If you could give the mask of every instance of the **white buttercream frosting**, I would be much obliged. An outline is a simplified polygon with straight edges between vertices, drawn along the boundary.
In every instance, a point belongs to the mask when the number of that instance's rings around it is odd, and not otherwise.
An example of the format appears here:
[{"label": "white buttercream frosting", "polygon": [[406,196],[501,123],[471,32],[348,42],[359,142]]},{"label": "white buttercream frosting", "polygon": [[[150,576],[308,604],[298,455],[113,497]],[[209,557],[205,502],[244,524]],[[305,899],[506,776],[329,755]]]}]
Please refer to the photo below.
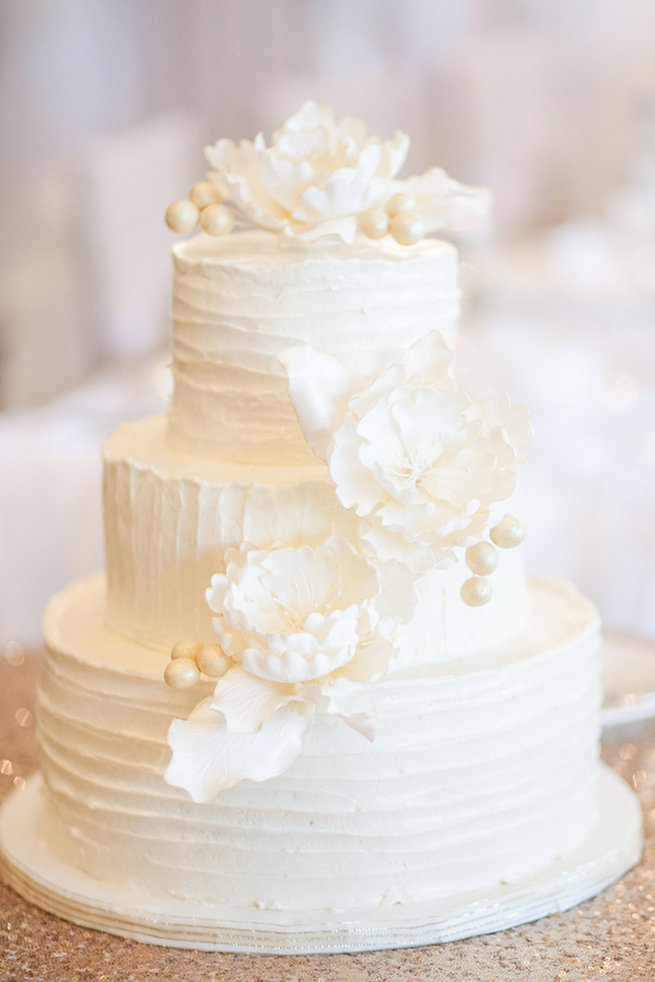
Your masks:
[{"label": "white buttercream frosting", "polygon": [[350,248],[322,245],[303,250],[280,249],[275,236],[265,231],[240,232],[221,240],[202,235],[174,246],[173,311],[173,370],[175,389],[169,412],[169,436],[174,446],[219,454],[223,461],[253,464],[312,460],[289,398],[286,373],[276,355],[293,345],[308,344],[340,360],[346,367],[370,377],[401,356],[406,347],[436,329],[450,348],[454,346],[459,306],[456,251],[450,244],[430,239],[408,249],[389,239],[374,245],[362,237]]},{"label": "white buttercream frosting", "polygon": [[282,775],[260,784],[245,780],[209,804],[197,805],[161,779],[170,756],[165,737],[172,716],[187,717],[198,692],[173,692],[160,680],[167,653],[120,638],[103,625],[104,581],[100,576],[71,586],[51,602],[46,615],[47,654],[39,698],[40,726],[50,817],[42,832],[54,850],[100,879],[197,900],[298,910],[365,907],[451,895],[503,881],[518,881],[580,843],[594,819],[599,691],[597,663],[598,621],[592,606],[568,587],[543,581],[531,584],[532,618],[511,640],[466,662],[388,677],[376,687],[377,735],[373,743],[327,714],[319,714],[296,762]]},{"label": "white buttercream frosting", "polygon": [[[120,427],[104,445],[104,504],[108,592],[107,623],[114,631],[153,646],[169,647],[178,638],[195,637],[213,644],[216,640],[204,595],[214,573],[220,573],[225,549],[245,542],[262,549],[276,543],[317,545],[336,532],[356,545],[359,534],[356,516],[340,505],[325,465],[313,456],[307,465],[249,466],[221,462],[213,457],[171,447],[167,441],[164,418],[157,417]],[[462,601],[458,590],[470,574],[462,560],[449,570],[432,570],[416,580],[418,599],[412,621],[400,628],[400,665],[418,665],[464,657],[501,642],[520,627],[529,612],[519,549],[501,550],[498,569],[493,573],[494,597],[489,605],[471,611]]]}]

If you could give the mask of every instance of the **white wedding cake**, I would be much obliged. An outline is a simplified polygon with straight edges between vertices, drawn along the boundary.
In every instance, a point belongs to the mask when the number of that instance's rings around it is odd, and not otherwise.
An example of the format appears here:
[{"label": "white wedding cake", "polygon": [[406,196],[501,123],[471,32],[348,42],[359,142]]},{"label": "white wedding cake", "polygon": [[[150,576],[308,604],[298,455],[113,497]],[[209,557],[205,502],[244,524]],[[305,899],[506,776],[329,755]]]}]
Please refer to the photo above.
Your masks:
[{"label": "white wedding cake", "polygon": [[74,584],[51,601],[45,617],[46,651],[38,704],[44,797],[38,835],[51,856],[136,908],[151,897],[163,922],[174,909],[237,911],[253,920],[245,950],[258,950],[257,924],[323,922],[338,936],[336,924],[372,916],[405,917],[425,903],[444,910],[459,896],[526,884],[580,849],[598,823],[599,623],[593,605],[565,584],[524,578],[516,474],[531,434],[527,413],[504,394],[476,402],[459,389],[453,371],[459,300],[456,250],[433,233],[453,235],[484,219],[490,200],[483,190],[461,186],[438,168],[406,181],[396,177],[408,149],[406,136],[377,141],[353,118],[336,123],[328,111],[309,102],[267,143],[222,140],[206,150],[212,172],[167,213],[175,231],[204,230],[175,244],[173,287],[173,395],[167,415],[119,427],[103,448],[107,573]]}]

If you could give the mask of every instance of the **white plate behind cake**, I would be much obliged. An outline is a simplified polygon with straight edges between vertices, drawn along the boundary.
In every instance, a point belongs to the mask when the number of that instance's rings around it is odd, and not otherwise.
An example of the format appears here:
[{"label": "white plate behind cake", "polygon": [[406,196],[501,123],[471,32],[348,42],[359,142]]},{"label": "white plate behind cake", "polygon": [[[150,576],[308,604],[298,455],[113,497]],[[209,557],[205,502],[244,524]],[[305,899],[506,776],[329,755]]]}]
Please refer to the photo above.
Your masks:
[{"label": "white plate behind cake", "polygon": [[604,695],[601,717],[603,727],[635,722],[655,716],[655,642],[629,635],[609,633],[605,635],[601,653]]},{"label": "white plate behind cake", "polygon": [[187,903],[108,886],[69,866],[46,848],[38,833],[43,804],[40,776],[32,777],[23,791],[13,793],[0,814],[0,857],[4,879],[28,900],[49,911],[81,925],[144,942],[186,948],[247,953],[329,953],[416,946],[449,941],[503,930],[574,906],[592,897],[618,878],[639,859],[642,842],[641,811],[637,797],[615,773],[603,765],[598,786],[599,819],[582,846],[541,873],[516,884],[505,883],[488,890],[435,901],[332,913],[308,912],[301,914],[252,908],[238,909]]}]

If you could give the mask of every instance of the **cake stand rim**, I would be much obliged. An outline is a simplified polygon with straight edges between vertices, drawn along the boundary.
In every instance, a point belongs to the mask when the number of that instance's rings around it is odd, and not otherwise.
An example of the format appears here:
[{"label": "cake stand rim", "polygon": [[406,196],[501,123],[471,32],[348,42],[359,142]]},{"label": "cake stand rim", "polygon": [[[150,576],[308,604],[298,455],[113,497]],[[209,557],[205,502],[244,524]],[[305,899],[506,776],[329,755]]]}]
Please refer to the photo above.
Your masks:
[{"label": "cake stand rim", "polygon": [[643,843],[641,808],[635,792],[610,768],[600,763],[598,785],[599,814],[595,825],[581,845],[547,869],[518,882],[504,884],[455,897],[332,913],[313,911],[300,913],[219,906],[171,899],[165,903],[150,894],[108,886],[67,863],[50,850],[38,834],[40,813],[45,806],[39,772],[29,778],[24,789],[14,791],[0,809],[0,873],[4,882],[33,904],[82,927],[91,928],[144,943],[199,950],[252,954],[317,954],[348,953],[430,945],[498,932],[570,909],[601,892],[639,861]]}]

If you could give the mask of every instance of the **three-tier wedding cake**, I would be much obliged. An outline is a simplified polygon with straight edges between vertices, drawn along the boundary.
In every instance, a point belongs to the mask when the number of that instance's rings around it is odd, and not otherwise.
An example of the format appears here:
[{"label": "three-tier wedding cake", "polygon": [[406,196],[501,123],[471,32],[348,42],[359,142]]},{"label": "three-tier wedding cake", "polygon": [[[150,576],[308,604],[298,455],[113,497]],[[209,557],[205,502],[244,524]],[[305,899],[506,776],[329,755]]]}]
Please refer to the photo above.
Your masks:
[{"label": "three-tier wedding cake", "polygon": [[[459,299],[456,249],[434,233],[453,236],[485,218],[488,193],[459,184],[436,168],[417,178],[398,179],[409,141],[400,133],[385,142],[368,136],[363,125],[308,102],[267,142],[222,140],[206,150],[212,171],[167,213],[175,231],[204,230],[173,247],[173,395],[167,415],[119,427],[103,448],[106,573],[74,584],[51,601],[45,618],[46,654],[38,701],[44,791],[35,836],[61,873],[29,894],[38,877],[9,864],[20,890],[67,917],[149,940],[239,950],[332,950],[419,942],[498,928],[569,904],[601,887],[603,877],[566,893],[564,873],[598,833],[607,792],[599,765],[599,621],[592,605],[566,584],[524,578],[516,474],[531,434],[528,415],[504,394],[476,402],[459,389],[453,370]],[[635,829],[603,876],[610,880],[634,860],[639,837]],[[508,916],[479,920],[484,898]],[[457,914],[461,925],[448,933],[442,921]]]}]

